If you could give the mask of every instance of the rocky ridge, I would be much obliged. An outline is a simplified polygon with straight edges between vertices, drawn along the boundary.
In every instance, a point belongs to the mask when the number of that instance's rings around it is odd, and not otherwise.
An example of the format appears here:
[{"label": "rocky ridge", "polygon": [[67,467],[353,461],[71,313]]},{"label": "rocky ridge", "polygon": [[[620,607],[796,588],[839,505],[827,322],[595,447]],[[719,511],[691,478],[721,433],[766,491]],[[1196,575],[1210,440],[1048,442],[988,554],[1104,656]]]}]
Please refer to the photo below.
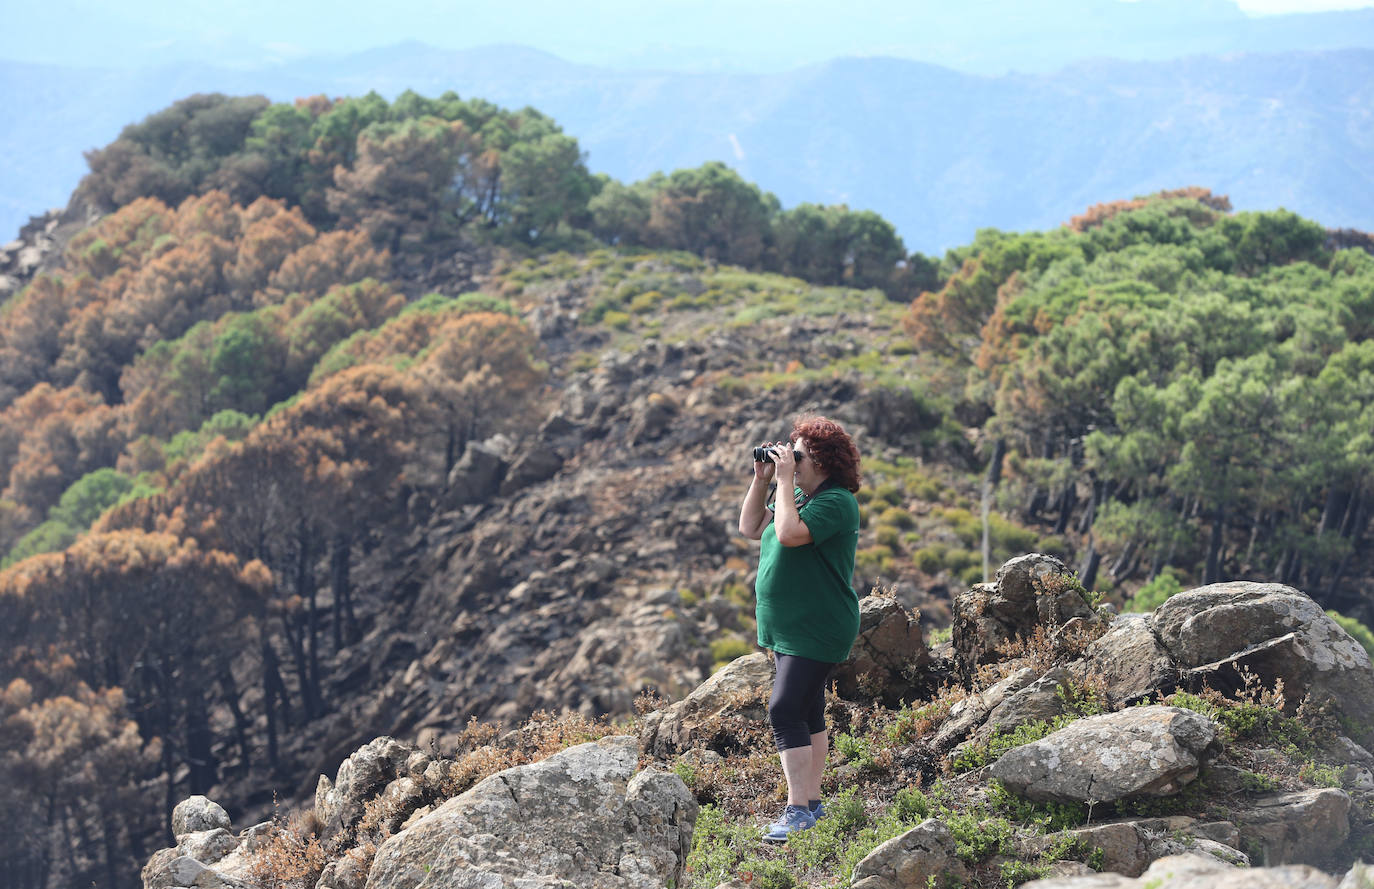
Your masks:
[{"label": "rocky ridge", "polygon": [[[864,889],[904,889],[955,878],[974,887],[1023,882],[1038,889],[1223,886],[1340,887],[1367,885],[1368,874],[1357,861],[1374,835],[1374,780],[1364,710],[1374,698],[1374,668],[1365,652],[1299,590],[1270,584],[1223,583],[1181,593],[1141,619],[1067,604],[1067,568],[1049,556],[1029,555],[1003,565],[995,582],[976,586],[957,600],[955,645],[930,651],[920,633],[906,633],[910,615],[890,600],[865,600],[872,624],[847,666],[906,663],[902,671],[865,668],[857,700],[830,703],[832,721],[858,735],[863,719],[882,720],[885,686],[975,674],[967,686],[934,691],[929,704],[947,715],[909,733],[909,743],[865,768],[838,751],[827,792],[854,786],[875,798],[916,786],[937,794],[923,816],[879,842],[852,868],[847,884]],[[318,787],[310,820],[328,853],[315,861],[316,885],[335,889],[404,886],[711,886],[795,859],[790,848],[737,862],[737,873],[705,871],[714,831],[692,838],[700,802],[725,807],[729,793],[702,775],[734,767],[737,783],[748,784],[749,762],[773,770],[759,744],[772,667],[763,653],[732,661],[681,701],[641,717],[636,738],[614,733],[482,778],[459,794],[447,795],[476,754],[517,747],[513,732],[452,761],[383,737],[361,748]],[[145,870],[146,887],[259,885],[243,862],[281,827],[266,823],[232,836],[222,809],[195,798],[177,809],[178,845],[155,855]],[[1141,706],[1114,704],[1099,684],[1096,715],[1075,711],[1074,696],[1102,681],[1094,666],[1109,662],[1124,676],[1157,678],[1126,690]],[[1052,640],[1035,650],[970,648],[968,627],[999,613],[1009,641]],[[1037,818],[999,822],[987,805],[1033,812],[1038,801],[1070,806],[1055,832]],[[1004,822],[1011,832],[987,849],[971,849],[966,816],[982,812],[976,833],[995,834]],[[1301,778],[1287,764],[1301,761],[1340,777],[1327,787]],[[1054,722],[1027,700],[1050,693],[1062,704]],[[995,748],[997,740],[1038,727],[1039,738]],[[987,764],[937,753],[980,751]],[[764,812],[777,800],[764,784]],[[1141,644],[1142,625],[1158,647]],[[983,731],[999,712],[999,730]]]}]

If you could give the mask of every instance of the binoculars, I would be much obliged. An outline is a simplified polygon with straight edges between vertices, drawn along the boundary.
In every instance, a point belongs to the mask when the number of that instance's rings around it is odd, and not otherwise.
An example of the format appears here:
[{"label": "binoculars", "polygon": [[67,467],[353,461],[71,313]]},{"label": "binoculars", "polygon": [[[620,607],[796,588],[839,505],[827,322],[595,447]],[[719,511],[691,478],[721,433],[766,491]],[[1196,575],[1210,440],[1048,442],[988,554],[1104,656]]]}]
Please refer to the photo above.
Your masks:
[{"label": "binoculars", "polygon": [[[760,447],[753,448],[753,460],[756,462],[766,462],[770,463],[775,462],[774,448]],[[800,451],[793,449],[793,460],[799,462],[803,456]]]}]

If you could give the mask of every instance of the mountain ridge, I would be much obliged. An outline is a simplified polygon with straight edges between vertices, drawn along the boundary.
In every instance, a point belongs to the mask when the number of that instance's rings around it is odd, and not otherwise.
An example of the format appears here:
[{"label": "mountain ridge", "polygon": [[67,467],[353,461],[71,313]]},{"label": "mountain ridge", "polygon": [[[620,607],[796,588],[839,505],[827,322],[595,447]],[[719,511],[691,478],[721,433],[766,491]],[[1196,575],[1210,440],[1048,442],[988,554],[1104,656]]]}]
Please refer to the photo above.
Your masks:
[{"label": "mountain ridge", "polygon": [[[503,68],[492,64],[516,50],[418,53],[408,45],[337,60],[325,75],[309,75],[306,62],[283,66],[270,73],[205,69],[107,74],[0,63],[0,79],[17,97],[13,124],[0,139],[1,223],[15,230],[29,214],[63,201],[83,171],[77,152],[112,139],[121,125],[190,92],[264,93],[278,101],[307,95],[454,91],[513,107],[533,106],[556,119],[587,153],[590,166],[625,182],[718,158],[790,205],[809,200],[873,209],[893,222],[909,246],[933,253],[968,240],[979,226],[1024,230],[1059,224],[1088,203],[1199,182],[1229,196],[1242,209],[1285,207],[1341,227],[1374,229],[1374,209],[1349,178],[1374,140],[1374,126],[1360,111],[1373,103],[1374,50],[1183,58],[1170,63],[1085,61],[1052,74],[987,77],[890,57],[838,59],[772,75],[642,73],[576,65],[534,49]],[[544,74],[529,75],[527,59],[536,59]]]}]

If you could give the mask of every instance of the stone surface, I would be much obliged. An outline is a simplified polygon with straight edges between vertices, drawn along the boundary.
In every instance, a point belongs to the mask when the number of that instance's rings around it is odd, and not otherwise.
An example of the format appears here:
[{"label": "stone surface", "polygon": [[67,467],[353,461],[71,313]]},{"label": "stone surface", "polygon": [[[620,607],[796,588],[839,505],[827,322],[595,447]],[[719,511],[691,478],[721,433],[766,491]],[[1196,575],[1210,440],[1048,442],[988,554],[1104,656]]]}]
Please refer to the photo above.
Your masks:
[{"label": "stone surface", "polygon": [[1012,695],[1029,685],[1038,677],[1036,672],[1028,667],[1023,667],[1005,677],[985,690],[971,695],[953,704],[946,718],[937,730],[930,743],[931,749],[942,753],[952,748],[970,735],[986,718],[991,711]]},{"label": "stone surface", "polygon": [[1148,697],[1158,690],[1170,691],[1178,682],[1181,670],[1150,627],[1148,617],[1143,614],[1121,614],[1113,620],[1107,632],[1089,645],[1080,669],[1084,675],[1103,682],[1110,702],[1116,706],[1125,706]]},{"label": "stone surface", "polygon": [[968,870],[956,854],[956,842],[945,824],[935,819],[928,819],[907,832],[881,844],[855,866],[851,884],[854,889],[925,889],[932,875],[938,879],[943,875],[962,882],[969,878]]},{"label": "stone surface", "polygon": [[1239,685],[1241,669],[1255,673],[1267,688],[1282,679],[1287,709],[1292,713],[1307,694],[1333,702],[1358,729],[1355,740],[1366,743],[1374,733],[1374,668],[1366,651],[1306,594],[1285,585],[1234,581],[1206,586],[1172,596],[1149,617],[1149,625],[1176,662],[1190,671],[1193,678],[1224,690]]},{"label": "stone surface", "polygon": [[179,837],[185,834],[230,827],[230,819],[226,811],[216,803],[201,795],[195,795],[184,800],[174,807],[172,815],[172,827],[173,835]]},{"label": "stone surface", "polygon": [[1155,860],[1172,855],[1190,853],[1207,854],[1229,865],[1244,867],[1250,864],[1248,857],[1238,849],[1239,835],[1235,825],[1225,822],[1199,823],[1188,816],[1116,821],[1070,831],[1080,837],[1089,848],[1100,848],[1103,852],[1102,871],[1137,877]]},{"label": "stone surface", "polygon": [[1109,873],[1030,881],[1021,885],[1020,889],[1336,889],[1336,879],[1307,865],[1295,865],[1273,868],[1242,868],[1229,865],[1211,856],[1190,853],[1157,859],[1140,877],[1129,877],[1121,874]]},{"label": "stone surface", "polygon": [[503,435],[487,441],[469,443],[459,461],[453,467],[448,477],[449,490],[445,497],[449,506],[484,502],[497,494],[508,469],[511,444]]},{"label": "stone surface", "polygon": [[1023,724],[1051,720],[1064,713],[1065,707],[1061,691],[1071,680],[1070,672],[1063,668],[1053,668],[1028,686],[1013,693],[990,711],[986,719],[974,734],[974,742],[985,744],[997,734],[1011,731]]},{"label": "stone surface", "polygon": [[1328,863],[1332,851],[1343,843],[1349,835],[1351,799],[1345,792],[1330,787],[1305,791],[1270,795],[1251,800],[1233,814],[1240,831],[1242,845],[1254,843],[1263,851],[1260,863],[1268,865],[1303,863],[1322,866]]},{"label": "stone surface", "polygon": [[767,653],[757,652],[736,659],[719,670],[681,701],[647,715],[642,722],[639,737],[642,749],[655,756],[668,756],[687,749],[704,723],[734,714],[752,720],[766,719],[767,700],[773,679],[774,667]]},{"label": "stone surface", "polygon": [[968,680],[979,665],[999,660],[1003,657],[997,650],[1002,644],[1017,637],[1030,638],[1038,625],[1053,630],[1076,618],[1092,621],[1098,620],[1093,609],[1081,595],[1070,589],[1052,593],[1045,591],[1045,580],[1051,576],[1069,574],[1070,570],[1061,560],[1049,555],[1033,553],[1009,561],[1000,568],[993,584],[980,584],[954,598],[952,636],[959,671]]},{"label": "stone surface", "polygon": [[317,786],[315,801],[315,816],[323,827],[321,839],[328,839],[354,826],[362,817],[365,803],[382,792],[405,768],[415,748],[388,737],[379,737],[361,747],[340,765],[334,782],[322,775]]},{"label": "stone surface", "polygon": [[888,706],[896,706],[903,700],[910,701],[923,683],[923,671],[932,661],[925,643],[918,616],[908,612],[895,598],[868,595],[859,602],[860,622],[858,635],[848,660],[837,666],[832,676],[838,695],[850,700],[870,700],[877,696]]},{"label": "stone surface", "polygon": [[652,769],[635,774],[639,745],[631,737],[613,737],[563,750],[545,760],[492,775],[385,842],[377,852],[366,884],[369,889],[412,889],[419,886],[524,887],[570,885],[592,889],[656,889],[680,881],[697,812],[695,800],[677,775]]},{"label": "stone surface", "polygon": [[989,776],[1003,781],[1010,789],[1032,800],[1064,802],[1109,802],[1133,796],[1167,796],[1196,778],[1201,762],[1218,735],[1213,721],[1195,712],[1178,707],[1146,706],[1080,719],[1038,741],[1010,750],[988,767]]}]

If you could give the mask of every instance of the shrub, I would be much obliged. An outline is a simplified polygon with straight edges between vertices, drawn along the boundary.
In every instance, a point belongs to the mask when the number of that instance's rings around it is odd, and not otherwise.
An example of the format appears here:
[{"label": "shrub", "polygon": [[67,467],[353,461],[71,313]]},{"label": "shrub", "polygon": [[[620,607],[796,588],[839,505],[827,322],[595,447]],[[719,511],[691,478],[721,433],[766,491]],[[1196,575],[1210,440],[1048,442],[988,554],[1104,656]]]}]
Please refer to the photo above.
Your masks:
[{"label": "shrub", "polygon": [[1374,633],[1365,624],[1354,618],[1347,617],[1333,610],[1327,610],[1326,614],[1334,620],[1364,648],[1373,661],[1374,659]]},{"label": "shrub", "polygon": [[1183,590],[1183,585],[1169,568],[1165,568],[1153,579],[1140,588],[1127,604],[1126,611],[1143,612],[1153,611],[1171,596]]},{"label": "shrub", "polygon": [[714,640],[710,645],[711,657],[718,667],[738,658],[751,653],[754,649],[750,643],[736,636],[727,636]]},{"label": "shrub", "polygon": [[908,529],[914,526],[915,520],[911,513],[901,507],[893,506],[884,510],[879,518],[880,523],[903,529]]}]

